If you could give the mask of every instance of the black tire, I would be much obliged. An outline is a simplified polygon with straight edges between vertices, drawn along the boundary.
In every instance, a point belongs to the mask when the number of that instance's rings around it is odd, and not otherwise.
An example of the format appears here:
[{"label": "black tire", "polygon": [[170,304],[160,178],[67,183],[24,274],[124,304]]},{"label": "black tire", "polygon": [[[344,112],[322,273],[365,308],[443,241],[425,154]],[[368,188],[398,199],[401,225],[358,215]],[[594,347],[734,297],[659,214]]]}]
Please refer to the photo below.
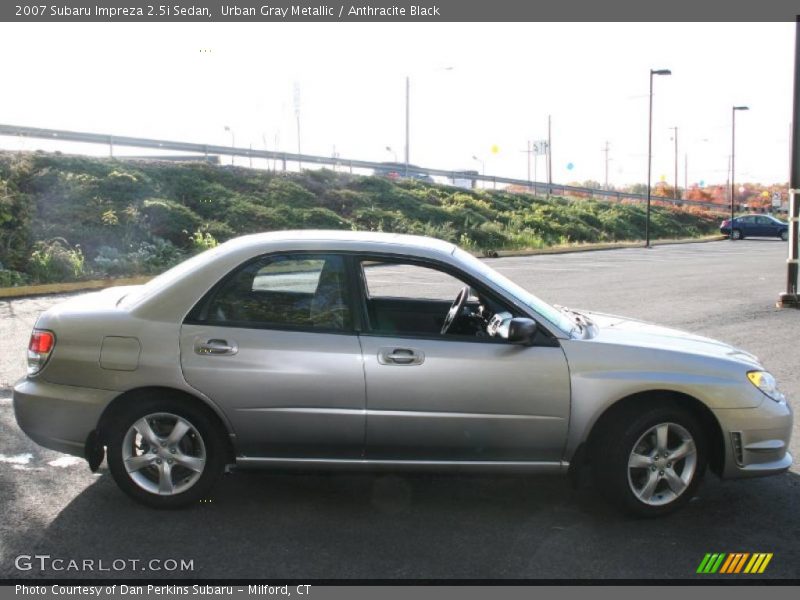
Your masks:
[{"label": "black tire", "polygon": [[[595,439],[593,452],[595,459],[593,470],[595,487],[614,504],[626,512],[643,517],[655,517],[664,515],[679,509],[691,500],[704,474],[707,463],[707,441],[702,428],[695,417],[687,410],[668,401],[656,403],[643,400],[641,405],[630,405],[614,414],[602,424],[603,428]],[[641,438],[655,427],[668,424],[669,435],[680,442],[675,431],[688,433],[693,440],[695,449],[692,475],[679,495],[669,499],[674,492],[670,487],[668,478],[663,478],[664,471],[658,470],[666,466],[663,462],[643,468],[629,468],[629,461]],[[660,480],[650,500],[659,504],[648,503],[639,498],[633,488],[638,482],[646,480],[651,476]],[[689,457],[674,462],[672,474],[684,474],[683,469],[689,467]],[[667,461],[663,456],[657,460]],[[687,478],[691,471],[686,471]]]},{"label": "black tire", "polygon": [[788,230],[785,230],[781,231],[779,236],[782,241],[788,241]]},{"label": "black tire", "polygon": [[[128,398],[125,407],[112,418],[104,433],[104,437],[107,448],[107,459],[110,471],[119,488],[133,499],[150,507],[162,509],[180,508],[197,503],[207,496],[222,473],[227,462],[228,450],[226,435],[216,419],[207,408],[193,404],[180,397],[164,393],[156,396],[136,396]],[[185,471],[190,474],[179,483],[184,485],[194,479],[187,489],[168,495],[163,495],[143,488],[126,469],[123,454],[123,446],[130,430],[137,421],[149,415],[164,415],[161,420],[167,427],[172,416],[184,419],[194,430],[189,431],[181,442],[201,447],[204,452],[204,464],[198,477],[187,470],[179,471],[177,463],[172,467],[176,474],[170,474],[170,480],[183,475]],[[148,477],[159,478],[156,465],[141,468],[140,481],[146,481]],[[158,451],[169,451],[162,443]],[[159,419],[154,419],[151,424],[158,427]]]},{"label": "black tire", "polygon": [[732,231],[731,238],[734,240],[743,240],[744,236],[741,230],[739,229],[735,229]]}]

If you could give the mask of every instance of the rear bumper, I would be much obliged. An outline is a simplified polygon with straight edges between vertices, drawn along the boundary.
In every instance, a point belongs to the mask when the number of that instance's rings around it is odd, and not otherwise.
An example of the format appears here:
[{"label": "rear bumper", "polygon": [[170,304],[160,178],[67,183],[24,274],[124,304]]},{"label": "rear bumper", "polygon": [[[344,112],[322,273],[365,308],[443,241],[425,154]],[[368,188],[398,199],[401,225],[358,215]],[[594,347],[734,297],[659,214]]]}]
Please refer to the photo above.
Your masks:
[{"label": "rear bumper", "polygon": [[14,387],[13,402],[17,423],[26,435],[39,445],[52,450],[83,457],[86,439],[95,428],[103,411],[119,392],[53,384],[33,379],[23,379]]},{"label": "rear bumper", "polygon": [[759,407],[748,409],[718,409],[714,411],[722,427],[725,449],[725,463],[722,475],[726,478],[742,478],[772,475],[784,472],[792,466],[793,459],[789,451],[793,420],[793,411],[788,402],[776,402],[765,398]]}]

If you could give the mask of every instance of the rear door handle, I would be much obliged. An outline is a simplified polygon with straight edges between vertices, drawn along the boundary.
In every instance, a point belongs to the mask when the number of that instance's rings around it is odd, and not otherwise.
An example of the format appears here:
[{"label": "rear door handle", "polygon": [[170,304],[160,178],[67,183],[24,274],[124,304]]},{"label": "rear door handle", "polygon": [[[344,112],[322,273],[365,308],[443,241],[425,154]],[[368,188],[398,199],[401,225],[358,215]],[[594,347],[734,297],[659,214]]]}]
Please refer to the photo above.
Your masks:
[{"label": "rear door handle", "polygon": [[379,349],[378,354],[378,362],[383,365],[404,366],[421,365],[424,361],[424,353],[418,350],[407,348],[388,347]]},{"label": "rear door handle", "polygon": [[231,343],[222,339],[210,339],[208,340],[196,340],[194,348],[196,353],[200,355],[212,355],[216,356],[235,355],[238,351],[238,346],[235,342]]}]

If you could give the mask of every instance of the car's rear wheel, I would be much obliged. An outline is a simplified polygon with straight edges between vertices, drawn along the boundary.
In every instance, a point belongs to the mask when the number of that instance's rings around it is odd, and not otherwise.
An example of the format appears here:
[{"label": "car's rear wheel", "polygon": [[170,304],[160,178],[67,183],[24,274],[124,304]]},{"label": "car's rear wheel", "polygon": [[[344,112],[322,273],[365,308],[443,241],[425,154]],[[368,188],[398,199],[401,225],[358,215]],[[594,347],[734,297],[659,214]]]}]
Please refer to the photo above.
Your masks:
[{"label": "car's rear wheel", "polygon": [[227,459],[224,433],[207,411],[177,399],[169,398],[153,398],[131,405],[114,418],[107,431],[108,462],[111,473],[120,488],[137,501],[156,508],[177,508],[195,503],[206,496],[223,471]]},{"label": "car's rear wheel", "polygon": [[733,240],[739,240],[744,238],[743,234],[742,234],[741,230],[737,229],[734,229],[731,235]]},{"label": "car's rear wheel", "polygon": [[788,230],[782,230],[780,233],[780,239],[784,241],[787,241],[788,239]]},{"label": "car's rear wheel", "polygon": [[677,510],[692,498],[704,474],[707,460],[706,445],[703,430],[691,413],[678,406],[651,406],[624,411],[609,422],[595,447],[598,454],[594,480],[605,494],[619,506],[629,512],[642,516],[658,516]]}]

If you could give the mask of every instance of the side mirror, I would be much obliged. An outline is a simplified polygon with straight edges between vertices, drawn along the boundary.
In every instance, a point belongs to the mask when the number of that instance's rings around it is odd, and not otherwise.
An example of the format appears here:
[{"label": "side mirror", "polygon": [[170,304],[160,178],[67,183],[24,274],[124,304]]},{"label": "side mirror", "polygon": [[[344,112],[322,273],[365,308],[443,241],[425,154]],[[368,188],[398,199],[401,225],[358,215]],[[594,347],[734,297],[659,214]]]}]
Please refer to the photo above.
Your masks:
[{"label": "side mirror", "polygon": [[507,331],[506,339],[511,342],[527,345],[531,344],[535,335],[537,330],[537,326],[536,322],[528,318],[514,318],[509,321]]}]

